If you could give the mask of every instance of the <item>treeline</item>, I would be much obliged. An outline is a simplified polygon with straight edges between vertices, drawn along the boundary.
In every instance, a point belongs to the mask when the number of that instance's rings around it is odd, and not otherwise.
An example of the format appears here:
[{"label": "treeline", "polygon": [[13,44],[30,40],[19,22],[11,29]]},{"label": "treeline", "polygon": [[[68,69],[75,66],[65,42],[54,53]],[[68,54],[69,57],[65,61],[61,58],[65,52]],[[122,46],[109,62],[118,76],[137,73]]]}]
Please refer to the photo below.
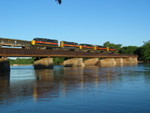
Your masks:
[{"label": "treeline", "polygon": [[139,47],[135,46],[126,46],[122,47],[122,44],[117,44],[111,43],[108,41],[109,42],[105,42],[104,45],[106,47],[113,47],[117,49],[118,49],[118,53],[123,54],[138,55],[138,60],[145,61],[146,62],[150,62],[150,41],[144,42],[142,43],[144,43],[143,46]]},{"label": "treeline", "polygon": [[9,61],[11,65],[16,64],[33,64],[34,60],[34,58],[19,58],[15,59],[9,59]]},{"label": "treeline", "polygon": [[[9,61],[11,65],[18,64],[22,65],[29,64],[33,64],[36,58],[34,57],[30,57],[32,58],[19,58],[13,59],[9,59]],[[65,60],[70,59],[67,57],[54,57],[53,59],[54,65],[59,65],[60,64]]]}]

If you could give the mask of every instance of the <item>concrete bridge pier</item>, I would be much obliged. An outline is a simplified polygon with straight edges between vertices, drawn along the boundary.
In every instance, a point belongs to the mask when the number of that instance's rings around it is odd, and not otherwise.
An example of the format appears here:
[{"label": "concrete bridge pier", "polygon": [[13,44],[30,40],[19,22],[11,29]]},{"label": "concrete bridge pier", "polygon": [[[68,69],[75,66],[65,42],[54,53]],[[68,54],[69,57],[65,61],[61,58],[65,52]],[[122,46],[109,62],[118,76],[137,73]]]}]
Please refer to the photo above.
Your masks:
[{"label": "concrete bridge pier", "polygon": [[64,65],[66,67],[84,67],[85,65],[83,61],[83,58],[72,58],[67,60],[66,60],[61,64]]},{"label": "concrete bridge pier", "polygon": [[34,69],[53,69],[53,58],[41,58],[43,59],[36,60],[34,63]]},{"label": "concrete bridge pier", "polygon": [[109,67],[107,66],[113,67],[111,66],[116,66],[116,63],[115,58],[107,58],[99,60],[98,65],[98,66],[105,67]]},{"label": "concrete bridge pier", "polygon": [[99,66],[103,67],[114,66],[118,66],[131,65],[136,65],[138,63],[137,58],[138,57],[130,57],[128,58],[107,58],[101,59],[98,63]]},{"label": "concrete bridge pier", "polygon": [[123,64],[126,65],[130,64],[133,65],[138,63],[137,57],[130,57],[128,58],[124,58],[123,60]]},{"label": "concrete bridge pier", "polygon": [[123,58],[115,58],[116,66],[123,66]]},{"label": "concrete bridge pier", "polygon": [[83,58],[74,58],[64,61],[62,65],[66,66],[67,67],[79,67],[90,66],[94,66],[109,67],[117,66],[132,65],[136,65],[138,63],[137,58],[138,57],[132,57],[128,58],[104,58],[99,60],[99,58],[94,58],[88,59],[84,61],[83,62]]},{"label": "concrete bridge pier", "polygon": [[10,63],[8,58],[0,58],[0,71],[10,71]]},{"label": "concrete bridge pier", "polygon": [[96,66],[99,60],[99,58],[91,58],[84,61],[85,66]]}]

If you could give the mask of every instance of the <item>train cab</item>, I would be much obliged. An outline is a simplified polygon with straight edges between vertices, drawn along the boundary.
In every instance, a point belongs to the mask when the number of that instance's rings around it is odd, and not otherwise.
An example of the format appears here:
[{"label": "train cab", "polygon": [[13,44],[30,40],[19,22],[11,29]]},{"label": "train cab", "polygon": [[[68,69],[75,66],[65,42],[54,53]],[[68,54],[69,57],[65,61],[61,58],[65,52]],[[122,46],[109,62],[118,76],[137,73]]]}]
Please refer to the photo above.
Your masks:
[{"label": "train cab", "polygon": [[48,48],[51,48],[58,47],[58,40],[51,39],[41,38],[34,38],[31,43],[32,43],[32,45],[44,46]]}]

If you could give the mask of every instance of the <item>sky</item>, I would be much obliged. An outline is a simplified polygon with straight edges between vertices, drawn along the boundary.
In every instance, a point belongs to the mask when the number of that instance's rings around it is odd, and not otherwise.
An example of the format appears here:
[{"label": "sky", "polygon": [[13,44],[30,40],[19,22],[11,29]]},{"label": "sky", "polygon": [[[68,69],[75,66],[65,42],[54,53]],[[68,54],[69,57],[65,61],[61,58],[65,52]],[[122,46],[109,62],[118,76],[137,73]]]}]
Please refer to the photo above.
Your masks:
[{"label": "sky", "polygon": [[44,38],[55,39],[59,41],[68,41],[73,42],[90,44],[97,45],[101,45],[108,41],[115,44],[122,44],[122,46],[142,46],[145,42],[150,40],[150,0],[62,0],[62,4],[60,5],[54,0],[0,0],[0,37],[6,38],[26,40],[30,41],[31,40],[36,37]]}]

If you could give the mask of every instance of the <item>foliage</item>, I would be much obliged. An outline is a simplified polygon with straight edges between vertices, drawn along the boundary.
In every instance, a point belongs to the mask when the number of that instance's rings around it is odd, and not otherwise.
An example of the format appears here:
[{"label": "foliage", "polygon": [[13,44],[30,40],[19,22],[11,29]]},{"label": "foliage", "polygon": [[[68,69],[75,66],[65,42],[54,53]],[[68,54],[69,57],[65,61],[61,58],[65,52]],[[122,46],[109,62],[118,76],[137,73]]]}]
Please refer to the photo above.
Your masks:
[{"label": "foliage", "polygon": [[141,48],[141,54],[142,60],[146,61],[150,61],[150,41],[146,42],[144,42],[144,44]]},{"label": "foliage", "polygon": [[138,48],[137,46],[124,46],[126,47],[122,47],[119,52],[119,53],[124,54],[128,54],[132,55],[136,54],[136,52]]},{"label": "foliage", "polygon": [[108,41],[104,43],[103,46],[106,47],[112,47],[118,50],[120,50],[120,49],[122,45],[123,44],[117,44],[111,43]]},{"label": "foliage", "polygon": [[63,57],[55,57],[54,56],[53,61],[55,65],[61,65],[59,64],[63,63],[63,61],[67,58]]},{"label": "foliage", "polygon": [[25,59],[19,58],[15,59],[9,59],[11,65],[12,64],[33,64],[34,60],[33,58],[29,58],[27,59],[23,58]]},{"label": "foliage", "polygon": [[119,52],[119,53],[124,54],[138,55],[138,59],[141,60],[148,62],[150,61],[150,41],[144,42],[144,44],[142,47],[130,46],[122,47]]},{"label": "foliage", "polygon": [[[20,58],[14,59],[9,59],[11,65],[16,64],[33,64],[35,60],[39,60],[40,58],[41,57],[37,58],[39,57],[33,57],[31,58],[27,58],[29,59],[23,58],[24,59]],[[55,65],[59,65],[60,64],[65,60],[70,59],[67,57],[55,57],[53,58],[54,64]]]}]

